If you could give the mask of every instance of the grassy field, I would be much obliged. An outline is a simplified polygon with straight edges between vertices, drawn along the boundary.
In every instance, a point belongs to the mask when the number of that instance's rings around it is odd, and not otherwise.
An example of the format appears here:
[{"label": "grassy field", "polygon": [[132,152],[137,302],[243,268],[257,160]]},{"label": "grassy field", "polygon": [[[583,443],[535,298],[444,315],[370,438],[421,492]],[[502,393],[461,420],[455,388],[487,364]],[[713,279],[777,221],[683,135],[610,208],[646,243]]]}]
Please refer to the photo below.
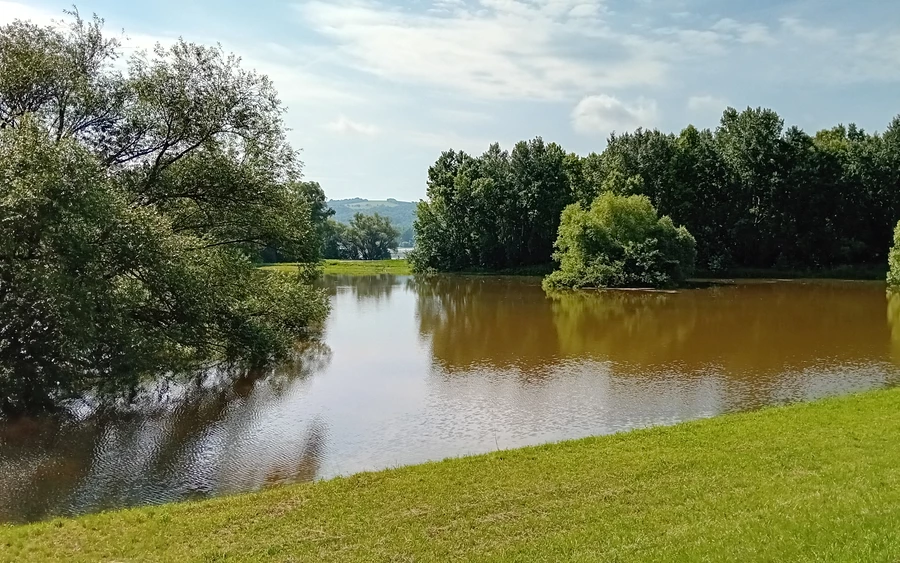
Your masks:
[{"label": "grassy field", "polygon": [[[324,274],[347,275],[371,275],[384,274],[407,275],[411,274],[408,262],[404,259],[396,260],[374,260],[368,261],[358,260],[323,260]],[[295,265],[288,263],[264,266],[263,269],[269,269],[287,271],[294,270]]]},{"label": "grassy field", "polygon": [[0,561],[15,561],[585,561],[897,561],[900,557],[900,390],[889,390],[610,436],[476,456],[200,502],[137,509],[0,529]]}]

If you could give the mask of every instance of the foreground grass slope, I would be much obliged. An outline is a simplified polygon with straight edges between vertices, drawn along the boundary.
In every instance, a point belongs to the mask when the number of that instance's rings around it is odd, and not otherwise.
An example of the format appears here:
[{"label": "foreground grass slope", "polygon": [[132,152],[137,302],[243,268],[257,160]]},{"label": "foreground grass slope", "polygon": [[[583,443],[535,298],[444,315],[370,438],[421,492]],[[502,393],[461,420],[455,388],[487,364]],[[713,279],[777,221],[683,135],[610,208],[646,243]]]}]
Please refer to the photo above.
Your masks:
[{"label": "foreground grass slope", "polygon": [[900,559],[900,411],[900,390],[890,390],[611,436],[470,457],[202,502],[147,508],[0,529],[0,561],[556,561],[812,561],[895,561]]}]

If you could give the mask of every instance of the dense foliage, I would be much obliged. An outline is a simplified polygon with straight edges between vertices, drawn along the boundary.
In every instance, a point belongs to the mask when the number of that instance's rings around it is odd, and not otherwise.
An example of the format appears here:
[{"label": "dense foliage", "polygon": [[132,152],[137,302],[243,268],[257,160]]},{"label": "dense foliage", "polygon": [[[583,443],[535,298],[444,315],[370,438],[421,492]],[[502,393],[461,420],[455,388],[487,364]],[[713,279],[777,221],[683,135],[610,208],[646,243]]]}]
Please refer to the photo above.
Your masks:
[{"label": "dense foliage", "polygon": [[356,213],[347,226],[332,219],[327,220],[323,256],[327,258],[357,260],[381,260],[390,259],[393,251],[397,251],[401,232],[393,226],[391,220],[377,213],[370,215]]},{"label": "dense foliage", "polygon": [[900,287],[900,222],[898,222],[894,230],[893,243],[889,251],[888,262],[889,269],[887,277],[888,286],[895,293]]},{"label": "dense foliage", "polygon": [[119,43],[103,36],[101,20],[87,22],[76,15],[70,28],[42,27],[18,21],[0,28],[0,407],[7,411],[42,407],[89,390],[116,392],[132,389],[145,375],[194,369],[213,359],[263,363],[289,354],[294,341],[322,320],[328,311],[324,294],[310,285],[316,270],[305,267],[295,278],[255,269],[249,258],[268,248],[301,261],[316,261],[319,251],[308,194],[300,182],[300,162],[284,137],[281,106],[268,79],[241,69],[237,59],[218,50],[179,41],[169,49],[133,55],[124,74],[118,70]]},{"label": "dense foliage", "polygon": [[563,209],[574,201],[566,171],[566,154],[558,145],[537,139],[518,143],[511,152],[502,151],[496,143],[481,157],[475,159],[463,152],[446,151],[428,171],[427,202],[419,203],[415,224],[416,248],[409,258],[416,270],[456,271],[466,269],[497,269],[545,263],[549,262]]},{"label": "dense foliage", "polygon": [[781,117],[769,109],[727,110],[715,131],[689,126],[677,135],[646,129],[610,137],[605,151],[584,156],[564,155],[560,147],[536,142],[518,144],[510,156],[495,145],[479,158],[452,151],[443,154],[429,171],[428,200],[418,208],[415,264],[418,269],[456,270],[470,268],[496,269],[550,261],[550,243],[556,235],[553,215],[575,200],[587,209],[599,194],[646,195],[660,213],[683,225],[697,238],[698,268],[720,272],[732,267],[755,268],[823,269],[843,265],[884,263],[894,224],[900,217],[900,117],[894,119],[882,134],[869,134],[853,125],[822,130],[812,137],[796,127],[785,128]]},{"label": "dense foliage", "polygon": [[328,221],[335,213],[328,205],[324,191],[318,182],[309,181],[295,182],[291,187],[305,202],[308,208],[304,213],[308,212],[312,227],[308,234],[307,242],[301,255],[290,254],[291,250],[276,246],[268,245],[258,252],[255,257],[257,261],[267,264],[311,260],[316,256],[322,254],[330,232]]},{"label": "dense foliage", "polygon": [[696,255],[695,240],[684,227],[676,228],[668,215],[661,218],[646,196],[618,196],[607,192],[600,195],[586,211],[578,204],[569,205],[563,212],[554,257],[559,263],[559,269],[544,279],[544,288],[549,289],[597,287],[670,287],[681,285],[692,273]]}]

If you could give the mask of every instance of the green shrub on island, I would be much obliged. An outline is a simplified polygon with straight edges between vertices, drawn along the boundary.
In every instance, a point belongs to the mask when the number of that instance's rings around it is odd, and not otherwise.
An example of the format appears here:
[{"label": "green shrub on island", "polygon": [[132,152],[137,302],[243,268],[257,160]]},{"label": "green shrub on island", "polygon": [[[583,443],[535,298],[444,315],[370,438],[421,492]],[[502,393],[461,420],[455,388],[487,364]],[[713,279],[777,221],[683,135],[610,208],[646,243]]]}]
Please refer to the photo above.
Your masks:
[{"label": "green shrub on island", "polygon": [[889,252],[888,260],[889,270],[887,277],[887,282],[890,289],[895,291],[900,290],[900,222],[898,222],[895,228],[893,238],[893,244]]},{"label": "green shrub on island", "polygon": [[560,268],[545,278],[543,285],[546,290],[615,287],[647,287],[658,288],[681,286],[693,271],[696,254],[696,241],[684,226],[676,227],[668,216],[660,217],[648,198],[641,195],[621,196],[606,192],[597,197],[588,210],[577,204],[570,205],[563,211],[554,257]]}]

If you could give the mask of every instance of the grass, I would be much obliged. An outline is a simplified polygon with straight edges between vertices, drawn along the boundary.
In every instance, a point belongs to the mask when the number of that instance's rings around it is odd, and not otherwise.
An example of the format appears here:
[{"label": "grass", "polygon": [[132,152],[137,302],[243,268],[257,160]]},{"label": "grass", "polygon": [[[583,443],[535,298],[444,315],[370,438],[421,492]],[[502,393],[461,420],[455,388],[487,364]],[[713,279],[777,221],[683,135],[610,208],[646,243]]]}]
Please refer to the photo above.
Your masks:
[{"label": "grass", "polygon": [[[374,275],[383,274],[410,275],[411,271],[407,260],[402,259],[390,260],[323,260],[324,274],[345,275]],[[262,266],[266,269],[285,271],[292,271],[296,265],[289,263]]]},{"label": "grass", "polygon": [[198,502],[142,508],[0,529],[0,561],[19,561],[619,561],[897,561],[900,557],[900,416],[900,388],[615,435],[476,456]]},{"label": "grass", "polygon": [[[693,277],[698,280],[731,278],[736,279],[807,279],[815,278],[826,279],[885,280],[887,269],[885,265],[844,266],[826,270],[788,270],[766,269],[733,269],[723,273],[717,273],[700,270]],[[360,260],[323,260],[324,274],[347,275],[372,275],[385,274],[408,275],[412,273],[407,259],[366,261]],[[554,271],[553,263],[499,270],[474,270],[454,273],[458,275],[499,276],[544,276]],[[263,265],[264,269],[291,271],[295,266],[290,263]]]}]

